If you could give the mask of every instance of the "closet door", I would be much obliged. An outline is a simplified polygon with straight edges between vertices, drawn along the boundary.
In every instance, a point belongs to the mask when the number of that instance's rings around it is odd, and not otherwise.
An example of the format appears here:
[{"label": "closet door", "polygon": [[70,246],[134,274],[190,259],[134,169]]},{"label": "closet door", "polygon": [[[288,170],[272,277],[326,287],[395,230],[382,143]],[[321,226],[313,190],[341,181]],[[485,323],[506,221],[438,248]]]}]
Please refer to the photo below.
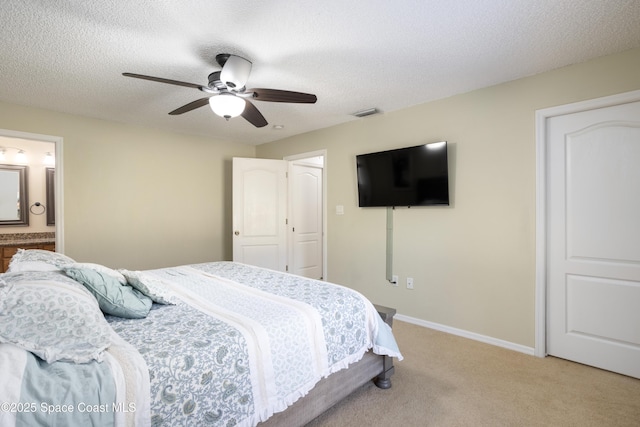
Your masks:
[{"label": "closet door", "polygon": [[640,167],[640,101],[557,116],[549,119],[547,148],[548,156],[548,231],[548,325],[548,354],[632,376],[640,379]]}]

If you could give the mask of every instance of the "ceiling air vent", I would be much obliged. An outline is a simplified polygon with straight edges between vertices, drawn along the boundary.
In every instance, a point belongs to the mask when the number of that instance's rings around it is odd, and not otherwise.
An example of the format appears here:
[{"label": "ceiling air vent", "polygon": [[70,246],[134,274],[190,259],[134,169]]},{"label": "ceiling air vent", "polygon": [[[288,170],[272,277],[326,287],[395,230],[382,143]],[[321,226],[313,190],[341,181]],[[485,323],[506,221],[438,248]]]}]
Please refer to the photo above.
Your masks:
[{"label": "ceiling air vent", "polygon": [[363,117],[380,113],[380,111],[376,108],[370,108],[368,109],[363,110],[353,113],[352,115],[359,118]]}]

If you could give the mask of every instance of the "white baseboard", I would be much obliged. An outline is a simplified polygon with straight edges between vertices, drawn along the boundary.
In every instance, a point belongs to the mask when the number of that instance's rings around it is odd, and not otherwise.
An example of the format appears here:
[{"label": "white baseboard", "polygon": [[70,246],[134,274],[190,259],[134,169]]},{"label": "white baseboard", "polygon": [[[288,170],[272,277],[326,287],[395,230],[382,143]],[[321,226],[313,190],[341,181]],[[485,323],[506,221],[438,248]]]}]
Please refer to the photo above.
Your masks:
[{"label": "white baseboard", "polygon": [[487,336],[459,329],[436,323],[423,320],[400,314],[396,314],[393,319],[436,330],[493,345],[516,351],[534,356],[534,348],[521,345]]}]

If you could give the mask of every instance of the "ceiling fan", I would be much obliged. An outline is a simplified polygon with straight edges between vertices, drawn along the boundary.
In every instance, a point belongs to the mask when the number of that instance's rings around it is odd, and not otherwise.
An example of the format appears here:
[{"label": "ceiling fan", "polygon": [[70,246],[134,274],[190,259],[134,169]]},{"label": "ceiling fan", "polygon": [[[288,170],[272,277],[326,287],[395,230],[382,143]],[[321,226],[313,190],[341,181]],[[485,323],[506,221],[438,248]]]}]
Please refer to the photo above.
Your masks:
[{"label": "ceiling fan", "polygon": [[317,99],[316,95],[306,93],[274,89],[267,89],[259,88],[247,89],[246,85],[253,63],[239,56],[228,54],[217,54],[216,61],[223,68],[208,75],[208,86],[156,77],[131,73],[123,73],[123,76],[154,81],[197,89],[207,94],[207,96],[191,102],[170,112],[169,115],[179,115],[193,110],[208,104],[216,114],[228,120],[233,117],[241,116],[256,127],[265,127],[268,123],[265,118],[250,100],[273,102],[298,103],[315,103]]}]

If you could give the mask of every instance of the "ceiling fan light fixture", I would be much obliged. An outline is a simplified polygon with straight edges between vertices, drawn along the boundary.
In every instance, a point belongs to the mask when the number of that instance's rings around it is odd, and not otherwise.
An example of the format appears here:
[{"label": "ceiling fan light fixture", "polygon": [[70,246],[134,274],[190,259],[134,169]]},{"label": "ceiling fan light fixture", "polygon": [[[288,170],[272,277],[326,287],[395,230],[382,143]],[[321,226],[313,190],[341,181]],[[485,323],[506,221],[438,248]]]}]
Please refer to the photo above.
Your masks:
[{"label": "ceiling fan light fixture", "polygon": [[242,114],[246,105],[245,100],[232,94],[223,94],[225,93],[209,98],[209,103],[212,110],[215,114],[228,120],[230,118],[236,117]]},{"label": "ceiling fan light fixture", "polygon": [[123,76],[196,89],[206,94],[205,96],[190,102],[168,113],[172,116],[180,115],[205,106],[208,103],[215,114],[228,120],[234,117],[240,116],[257,128],[262,128],[269,123],[252,101],[312,104],[316,103],[317,99],[316,95],[307,93],[284,90],[263,88],[246,90],[246,83],[251,70],[252,62],[235,55],[221,53],[216,56],[216,61],[223,69],[209,73],[207,86],[175,80],[133,73],[123,73]]}]

